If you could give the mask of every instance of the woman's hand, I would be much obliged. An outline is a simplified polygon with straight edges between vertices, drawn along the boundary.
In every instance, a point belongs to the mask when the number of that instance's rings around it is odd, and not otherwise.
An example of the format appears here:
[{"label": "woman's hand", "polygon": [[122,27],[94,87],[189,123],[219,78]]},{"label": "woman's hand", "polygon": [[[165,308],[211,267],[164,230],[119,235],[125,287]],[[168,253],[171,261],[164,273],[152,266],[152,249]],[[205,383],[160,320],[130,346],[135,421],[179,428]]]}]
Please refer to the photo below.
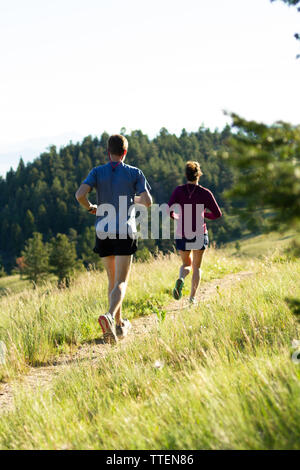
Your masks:
[{"label": "woman's hand", "polygon": [[178,215],[175,211],[171,211],[170,213],[170,217],[175,220],[179,220],[180,216],[179,218],[179,213]]}]

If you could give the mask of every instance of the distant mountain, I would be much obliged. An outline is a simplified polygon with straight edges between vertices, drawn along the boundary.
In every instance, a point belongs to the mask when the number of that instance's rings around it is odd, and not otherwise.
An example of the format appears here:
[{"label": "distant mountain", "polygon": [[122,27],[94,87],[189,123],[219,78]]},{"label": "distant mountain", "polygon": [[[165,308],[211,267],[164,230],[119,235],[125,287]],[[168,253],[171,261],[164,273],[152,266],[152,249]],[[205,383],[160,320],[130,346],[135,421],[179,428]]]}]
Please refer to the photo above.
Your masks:
[{"label": "distant mountain", "polygon": [[33,160],[43,152],[51,145],[55,145],[59,148],[67,145],[70,141],[74,142],[81,141],[84,136],[76,132],[69,132],[55,136],[51,136],[28,140],[21,142],[7,145],[4,150],[0,146],[0,175],[4,177],[11,167],[15,170],[17,167],[21,156],[25,163]]}]

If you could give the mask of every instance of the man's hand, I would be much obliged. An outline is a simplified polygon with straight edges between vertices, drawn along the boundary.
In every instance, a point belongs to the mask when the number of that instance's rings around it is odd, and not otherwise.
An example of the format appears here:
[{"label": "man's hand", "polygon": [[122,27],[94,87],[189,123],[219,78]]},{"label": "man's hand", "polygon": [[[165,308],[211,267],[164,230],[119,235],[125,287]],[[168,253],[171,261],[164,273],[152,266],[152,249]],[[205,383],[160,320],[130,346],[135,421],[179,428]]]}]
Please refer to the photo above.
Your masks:
[{"label": "man's hand", "polygon": [[90,203],[90,207],[88,211],[88,212],[93,215],[96,215],[97,207],[97,205],[91,204]]},{"label": "man's hand", "polygon": [[135,196],[134,199],[134,203],[143,205],[148,208],[149,207],[152,205],[152,198],[148,190],[146,190],[138,196]]},{"label": "man's hand", "polygon": [[93,209],[89,212],[94,215],[96,214],[97,206],[97,205],[92,204],[88,201],[87,196],[87,194],[93,189],[88,185],[83,183],[79,188],[76,193],[75,196],[77,200],[85,209],[89,211],[91,209]]}]

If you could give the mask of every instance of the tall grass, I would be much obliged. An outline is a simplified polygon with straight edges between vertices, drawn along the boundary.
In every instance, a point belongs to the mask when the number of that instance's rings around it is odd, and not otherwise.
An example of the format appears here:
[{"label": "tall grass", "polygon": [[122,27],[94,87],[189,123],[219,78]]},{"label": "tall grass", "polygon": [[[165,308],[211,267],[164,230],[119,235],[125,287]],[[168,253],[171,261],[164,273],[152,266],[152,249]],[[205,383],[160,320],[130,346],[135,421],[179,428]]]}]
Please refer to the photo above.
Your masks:
[{"label": "tall grass", "polygon": [[[82,343],[98,338],[101,334],[97,319],[99,315],[107,310],[107,284],[105,272],[87,272],[78,276],[71,288],[63,291],[50,284],[39,287],[35,290],[29,289],[18,294],[5,296],[0,299],[0,340],[4,341],[8,349],[8,359],[6,367],[0,367],[0,381],[8,378],[25,369],[29,365],[38,365],[50,362],[59,354]],[[124,305],[124,315],[129,318],[145,315],[159,310],[170,301],[170,294],[178,272],[179,260],[176,254],[164,257],[160,257],[147,263],[137,263],[133,265],[128,291]],[[217,252],[212,249],[206,257],[204,272],[204,282],[215,277],[220,277],[226,273],[242,269],[246,262],[227,257],[223,252]]]},{"label": "tall grass", "polygon": [[[94,363],[77,364],[54,381],[50,389],[38,391],[29,395],[28,390],[16,390],[16,410],[3,415],[0,422],[0,447],[4,449],[182,449],[300,449],[300,367],[291,360],[291,340],[299,337],[300,329],[286,299],[300,297],[299,273],[300,262],[275,262],[267,259],[255,265],[256,275],[235,285],[222,290],[210,301],[195,308],[170,315],[145,337],[140,337],[128,345],[123,344],[111,349],[107,356]],[[154,278],[158,273],[153,264],[147,268]],[[170,259],[170,271],[178,264]]]},{"label": "tall grass", "polygon": [[29,281],[24,279],[20,279],[20,276],[16,274],[8,276],[0,277],[0,297],[4,295],[10,295],[19,292],[26,289],[26,288],[30,288],[30,283]]}]

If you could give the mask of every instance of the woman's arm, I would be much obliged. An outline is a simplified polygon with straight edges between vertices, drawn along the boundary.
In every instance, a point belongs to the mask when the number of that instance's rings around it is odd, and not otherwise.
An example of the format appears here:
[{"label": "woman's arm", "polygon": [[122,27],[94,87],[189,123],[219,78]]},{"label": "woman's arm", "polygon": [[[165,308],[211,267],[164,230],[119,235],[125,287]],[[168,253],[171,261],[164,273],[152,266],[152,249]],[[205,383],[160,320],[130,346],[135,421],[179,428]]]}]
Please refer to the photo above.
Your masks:
[{"label": "woman's arm", "polygon": [[[169,208],[171,208],[173,205],[178,204],[178,188],[175,188],[175,189],[172,194],[168,203]],[[176,220],[179,218],[178,214],[176,214],[174,210],[171,210],[170,212],[170,216],[171,218]]]},{"label": "woman's arm", "polygon": [[206,209],[204,213],[204,218],[214,220],[220,217],[221,216],[216,216],[216,215],[210,212],[206,212],[208,211]]},{"label": "woman's arm", "polygon": [[222,216],[222,213],[213,195],[209,190],[208,192],[208,199],[205,205],[209,210],[211,212],[207,212],[207,211],[205,208],[204,217],[208,219],[214,220]]}]

